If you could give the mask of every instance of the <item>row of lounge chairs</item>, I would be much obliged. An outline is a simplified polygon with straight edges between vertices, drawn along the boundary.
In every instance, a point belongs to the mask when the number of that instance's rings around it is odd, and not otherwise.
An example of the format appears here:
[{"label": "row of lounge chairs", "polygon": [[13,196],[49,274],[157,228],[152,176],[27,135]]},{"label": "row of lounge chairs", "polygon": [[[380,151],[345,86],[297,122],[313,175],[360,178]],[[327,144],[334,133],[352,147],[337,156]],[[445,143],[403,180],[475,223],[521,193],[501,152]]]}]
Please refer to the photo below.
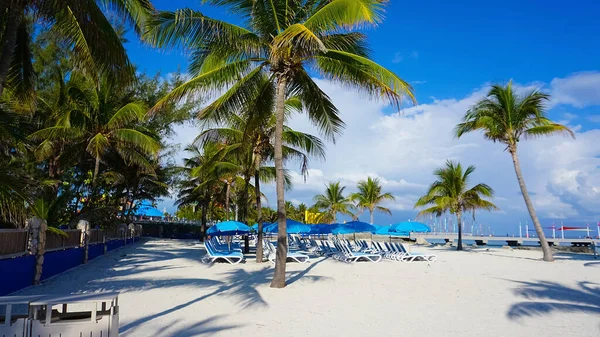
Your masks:
[{"label": "row of lounge chairs", "polygon": [[[359,240],[354,241],[335,239],[332,243],[328,240],[308,240],[290,236],[289,241],[290,249],[287,253],[287,261],[292,261],[300,263],[310,263],[310,256],[299,251],[310,252],[319,255],[330,256],[340,261],[351,263],[360,261],[379,262],[384,258],[390,260],[405,262],[413,262],[417,261],[434,262],[438,257],[433,254],[422,254],[410,252],[402,242],[382,242]],[[240,245],[233,243],[226,243],[219,241],[216,237],[205,242],[207,253],[202,259],[202,263],[212,263],[220,259],[231,264],[237,264],[245,260]],[[270,240],[264,238],[263,247],[266,258],[274,264],[276,259],[276,248]]]},{"label": "row of lounge chairs", "polygon": [[379,262],[382,258],[404,262],[410,262],[421,261],[432,262],[436,261],[437,256],[433,254],[422,254],[410,252],[403,243],[395,242],[379,242],[373,241],[370,243],[364,240],[358,240],[352,243],[348,240],[334,240],[333,244],[326,240],[319,241],[314,240],[310,240],[310,245],[316,254],[331,256],[339,260],[347,262],[355,262],[361,260],[367,260],[373,262]]}]

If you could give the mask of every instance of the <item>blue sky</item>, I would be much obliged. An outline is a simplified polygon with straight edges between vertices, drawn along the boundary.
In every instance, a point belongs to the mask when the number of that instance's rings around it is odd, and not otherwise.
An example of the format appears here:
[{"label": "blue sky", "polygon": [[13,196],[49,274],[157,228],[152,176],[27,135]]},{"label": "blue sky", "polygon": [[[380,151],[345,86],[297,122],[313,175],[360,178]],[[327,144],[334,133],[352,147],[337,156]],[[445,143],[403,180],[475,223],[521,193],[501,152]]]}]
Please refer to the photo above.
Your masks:
[{"label": "blue sky", "polygon": [[[536,141],[524,145],[522,151],[524,171],[542,218],[547,223],[555,222],[590,223],[600,220],[600,149],[594,140],[600,137],[600,29],[597,16],[600,11],[600,3],[589,1],[572,1],[567,4],[557,1],[533,2],[508,0],[499,3],[482,1],[395,1],[388,8],[385,22],[368,32],[375,60],[413,84],[420,105],[398,114],[379,103],[357,98],[323,80],[323,86],[339,106],[349,127],[337,145],[328,145],[328,161],[311,165],[315,172],[303,187],[301,180],[288,196],[298,202],[310,202],[313,194],[321,191],[325,182],[339,179],[351,186],[362,175],[375,175],[387,182],[390,190],[401,199],[394,206],[394,216],[377,215],[376,220],[382,223],[393,222],[413,217],[414,213],[408,206],[432,179],[431,171],[448,157],[478,166],[476,177],[496,187],[503,212],[481,216],[482,220],[501,230],[514,230],[517,223],[527,219],[522,204],[508,155],[500,147],[485,143],[479,134],[457,142],[440,123],[454,123],[469,105],[482,96],[490,83],[504,83],[512,79],[523,90],[540,88],[554,95],[549,112],[552,118],[567,124],[578,133],[575,141],[555,136],[546,142]],[[133,34],[127,46],[131,58],[141,71],[166,74],[179,70],[186,72],[187,58],[178,51],[160,52],[139,44]],[[236,20],[220,9],[199,5],[200,1],[155,1],[156,8],[170,10],[187,6],[222,19]],[[306,131],[315,131],[301,116],[293,126]],[[368,128],[373,137],[358,143],[354,135]],[[417,173],[408,167],[419,162]],[[340,164],[355,163],[364,160],[349,168]],[[386,128],[397,123],[398,127],[392,131]],[[171,210],[170,201],[165,200],[164,206]],[[194,133],[188,127],[181,133]],[[173,140],[184,142],[189,136]]]}]

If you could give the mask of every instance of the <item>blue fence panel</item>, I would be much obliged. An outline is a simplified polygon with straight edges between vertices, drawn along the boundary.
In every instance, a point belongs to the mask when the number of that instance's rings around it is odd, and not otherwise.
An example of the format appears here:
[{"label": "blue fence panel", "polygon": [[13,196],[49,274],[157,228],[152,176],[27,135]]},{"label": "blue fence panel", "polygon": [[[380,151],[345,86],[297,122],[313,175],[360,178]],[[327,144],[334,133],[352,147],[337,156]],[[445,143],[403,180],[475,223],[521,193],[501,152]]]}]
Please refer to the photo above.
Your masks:
[{"label": "blue fence panel", "polygon": [[126,244],[130,244],[134,242],[133,239],[134,238],[127,238],[126,240]]},{"label": "blue fence panel", "polygon": [[62,250],[44,253],[44,262],[42,272],[42,281],[50,277],[82,264],[84,251],[82,248],[71,248],[73,249]]},{"label": "blue fence panel", "polygon": [[107,250],[113,250],[122,246],[123,246],[123,240],[121,239],[117,239],[119,240],[112,240],[107,242]]},{"label": "blue fence panel", "polygon": [[29,286],[33,283],[35,268],[35,257],[32,255],[27,255],[25,256],[0,260],[0,296],[2,296]]},{"label": "blue fence panel", "polygon": [[99,244],[90,245],[88,248],[88,260],[91,260],[95,258],[104,254],[104,244],[102,243],[97,243]]}]

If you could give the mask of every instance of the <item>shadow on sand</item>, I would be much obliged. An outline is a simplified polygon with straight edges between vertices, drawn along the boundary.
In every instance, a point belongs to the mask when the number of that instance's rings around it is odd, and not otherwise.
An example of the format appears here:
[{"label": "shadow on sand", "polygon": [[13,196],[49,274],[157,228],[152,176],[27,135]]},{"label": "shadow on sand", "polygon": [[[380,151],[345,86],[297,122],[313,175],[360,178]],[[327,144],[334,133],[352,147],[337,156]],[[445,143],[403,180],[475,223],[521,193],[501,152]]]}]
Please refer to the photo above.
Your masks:
[{"label": "shadow on sand", "polygon": [[[269,304],[264,300],[257,288],[268,286],[272,279],[273,269],[271,263],[265,263],[263,267],[257,270],[245,270],[244,265],[232,266],[219,264],[210,266],[202,265],[200,260],[206,251],[197,241],[185,240],[149,240],[137,246],[124,248],[93,260],[88,264],[64,273],[40,286],[26,289],[27,294],[68,293],[87,293],[113,291],[121,293],[180,287],[192,287],[206,290],[206,294],[175,306],[129,322],[122,321],[119,331],[125,335],[133,335],[139,326],[158,318],[177,312],[203,300],[216,296],[228,297],[233,300],[232,310],[241,310],[252,307],[265,307]],[[195,322],[183,322],[174,315],[171,323],[162,330],[153,334],[157,336],[170,337],[182,337],[215,334],[221,331],[240,328],[242,325],[222,325],[217,321],[224,320],[225,316],[215,316]],[[168,271],[181,268],[197,268],[216,268],[223,267],[223,272],[213,279],[195,278],[168,278]],[[306,275],[326,258],[322,258],[311,263],[301,270],[287,272],[288,284],[292,284],[301,279],[315,282],[325,280],[326,276]],[[165,271],[160,278],[150,272]],[[182,259],[186,262],[178,266],[175,259]]]},{"label": "shadow on sand", "polygon": [[[216,323],[224,318],[224,316],[220,316],[212,316],[197,322],[191,325],[186,326],[184,320],[174,320],[171,325],[167,325],[155,332],[154,336],[183,337],[210,335],[214,335],[227,330],[241,328],[244,326],[239,324],[233,325],[221,325]],[[173,329],[174,326],[180,326],[182,327]]]},{"label": "shadow on sand", "polygon": [[[119,332],[125,334],[129,331],[138,327],[143,324],[158,318],[171,314],[214,296],[223,296],[232,298],[237,305],[235,309],[244,309],[252,307],[264,307],[269,306],[256,288],[267,285],[271,282],[273,274],[273,267],[266,262],[264,267],[258,270],[248,271],[239,266],[235,269],[223,272],[219,281],[213,280],[191,279],[196,281],[184,283],[187,285],[197,285],[201,287],[216,287],[213,291],[170,308],[138,319],[121,326]],[[172,337],[182,337],[213,333],[222,330],[238,328],[242,325],[218,326],[205,326],[204,321],[195,323],[193,327],[187,327],[179,331],[165,331],[157,335]],[[301,279],[315,282],[325,280],[326,276],[306,275],[326,258],[322,258],[299,271],[287,271],[288,286]],[[186,282],[186,280],[171,280],[169,281],[160,281],[163,286],[175,285],[179,282]],[[206,268],[215,268],[215,264]],[[211,324],[215,323],[211,319]],[[176,321],[171,326],[175,325]]]},{"label": "shadow on sand", "polygon": [[508,318],[515,320],[522,318],[546,315],[556,312],[563,314],[570,313],[585,313],[597,315],[600,314],[600,284],[588,282],[579,282],[577,286],[573,288],[554,282],[545,281],[527,282],[508,280],[519,285],[512,291],[517,295],[527,300],[512,305],[509,309],[507,313]]}]

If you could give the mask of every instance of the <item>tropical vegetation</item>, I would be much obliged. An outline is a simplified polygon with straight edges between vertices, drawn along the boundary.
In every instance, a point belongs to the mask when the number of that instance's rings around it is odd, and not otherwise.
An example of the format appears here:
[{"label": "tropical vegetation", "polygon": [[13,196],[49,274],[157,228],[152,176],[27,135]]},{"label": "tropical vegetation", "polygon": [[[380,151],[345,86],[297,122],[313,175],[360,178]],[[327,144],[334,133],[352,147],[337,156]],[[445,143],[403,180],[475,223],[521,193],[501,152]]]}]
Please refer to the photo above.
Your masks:
[{"label": "tropical vegetation", "polygon": [[164,104],[173,102],[192,93],[214,93],[226,87],[225,92],[203,109],[200,118],[220,122],[245,109],[257,94],[267,90],[275,92],[275,105],[274,159],[276,178],[278,229],[277,257],[272,287],[280,288],[285,286],[285,267],[287,244],[285,202],[283,137],[286,98],[297,97],[302,109],[327,139],[334,139],[341,131],[344,125],[334,104],[315,82],[309,72],[314,71],[345,86],[358,89],[373,97],[382,98],[399,108],[406,97],[414,101],[411,86],[392,72],[372,61],[365,36],[359,29],[382,22],[386,0],[362,1],[329,0],[299,1],[207,0],[203,2],[214,5],[237,15],[236,21],[239,25],[209,17],[200,12],[188,9],[158,13],[149,23],[144,38],[155,47],[184,47],[191,51],[190,71],[192,78],[174,90],[153,108],[158,110]]},{"label": "tropical vegetation", "polygon": [[574,133],[565,126],[552,121],[546,116],[545,105],[550,96],[537,90],[520,95],[516,91],[511,81],[505,86],[493,85],[486,97],[478,102],[469,109],[465,115],[462,122],[456,126],[456,136],[460,137],[467,133],[481,130],[486,139],[504,144],[512,159],[514,168],[522,195],[533,223],[542,248],[544,261],[553,261],[552,252],[535,211],[524,180],[517,152],[519,140],[526,139],[538,138],[556,134],[564,134],[574,137]]},{"label": "tropical vegetation", "polygon": [[419,212],[418,216],[431,215],[440,216],[447,212],[456,216],[457,220],[458,233],[457,250],[462,250],[462,217],[465,212],[474,212],[481,209],[490,211],[498,209],[493,203],[485,199],[493,196],[494,192],[492,188],[486,184],[480,183],[470,187],[470,176],[475,170],[475,166],[469,166],[464,170],[461,164],[448,160],[445,166],[434,171],[434,175],[438,177],[429,187],[425,195],[420,198],[415,204],[415,208],[424,208]]}]

